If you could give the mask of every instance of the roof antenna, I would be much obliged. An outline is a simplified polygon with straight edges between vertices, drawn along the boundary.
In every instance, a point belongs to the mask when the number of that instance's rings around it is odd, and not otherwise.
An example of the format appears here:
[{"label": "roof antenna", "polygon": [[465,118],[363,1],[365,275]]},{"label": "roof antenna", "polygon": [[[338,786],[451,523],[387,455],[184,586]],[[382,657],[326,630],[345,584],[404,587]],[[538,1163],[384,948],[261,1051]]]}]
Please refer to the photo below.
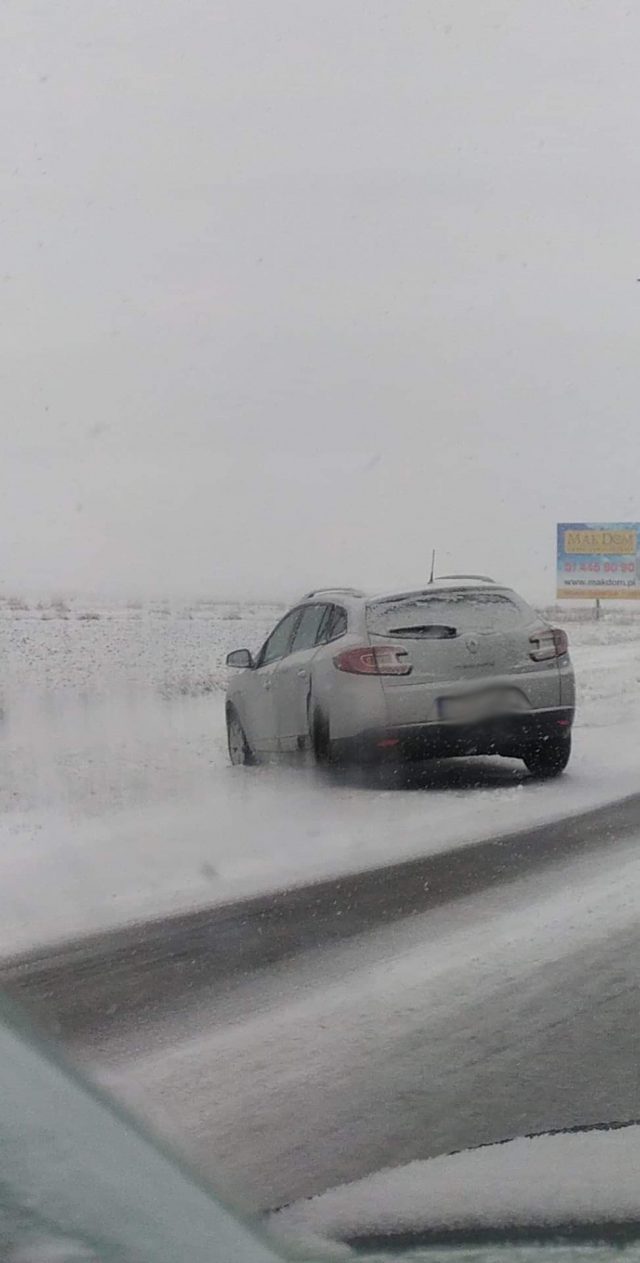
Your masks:
[{"label": "roof antenna", "polygon": [[434,581],[435,562],[436,552],[435,547],[432,551],[431,568],[429,582],[431,585]]}]

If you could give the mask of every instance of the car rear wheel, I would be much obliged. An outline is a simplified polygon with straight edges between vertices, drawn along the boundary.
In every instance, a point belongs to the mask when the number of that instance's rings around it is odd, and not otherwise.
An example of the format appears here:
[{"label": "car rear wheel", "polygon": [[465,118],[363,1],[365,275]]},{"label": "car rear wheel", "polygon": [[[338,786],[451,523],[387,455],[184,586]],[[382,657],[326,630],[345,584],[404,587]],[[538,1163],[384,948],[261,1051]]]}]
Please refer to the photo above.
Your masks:
[{"label": "car rear wheel", "polygon": [[571,735],[562,736],[554,735],[543,741],[524,756],[525,763],[530,772],[535,776],[543,778],[550,778],[560,775],[567,767],[571,753]]},{"label": "car rear wheel", "polygon": [[331,766],[334,762],[334,753],[330,735],[329,719],[318,709],[313,711],[312,734],[312,749],[316,766],[325,768]]},{"label": "car rear wheel", "polygon": [[237,713],[231,707],[227,713],[227,735],[229,756],[232,766],[252,766],[256,761]]}]

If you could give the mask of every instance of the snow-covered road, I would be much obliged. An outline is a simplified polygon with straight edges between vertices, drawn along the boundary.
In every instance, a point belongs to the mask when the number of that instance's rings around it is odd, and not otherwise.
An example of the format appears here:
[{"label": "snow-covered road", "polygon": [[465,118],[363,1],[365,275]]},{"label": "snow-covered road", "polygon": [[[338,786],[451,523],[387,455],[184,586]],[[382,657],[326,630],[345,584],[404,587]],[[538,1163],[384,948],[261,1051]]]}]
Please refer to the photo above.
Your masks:
[{"label": "snow-covered road", "polygon": [[385,1167],[531,1131],[640,1116],[637,978],[640,958],[637,906],[640,883],[640,854],[636,838],[605,852],[551,867],[524,879],[471,897],[337,947],[299,958],[235,983],[226,995],[171,1013],[147,1030],[142,1022],[122,1033],[116,1023],[86,1055],[99,1079],[170,1138],[212,1182],[246,1206],[274,1206]]},{"label": "snow-covered road", "polygon": [[640,790],[640,622],[608,619],[600,623],[576,623],[570,630],[581,695],[574,758],[563,779],[542,785],[528,778],[521,764],[497,760],[453,762],[435,769],[424,790],[382,789],[370,783],[328,785],[309,772],[227,767],[223,718],[224,653],[239,642],[257,645],[274,616],[274,610],[216,610],[212,611],[104,611],[92,618],[86,610],[35,619],[18,610],[0,619],[4,672],[1,688],[7,707],[1,738],[3,749],[0,789],[0,953],[132,921],[417,856],[587,809]]},{"label": "snow-covered road", "polygon": [[[639,854],[636,839],[611,835],[601,848],[360,938],[304,954],[230,983],[212,999],[186,992],[179,1013],[168,1003],[149,1025],[108,1023],[84,1052],[98,1077],[178,1143],[206,1174],[250,1205],[264,1207],[364,1175],[375,1168],[525,1131],[640,1114],[637,1011]],[[199,616],[104,614],[100,619],[46,618],[38,626],[0,625],[5,638],[3,757],[0,783],[0,951],[11,952],[71,935],[434,852],[585,810],[640,790],[640,625],[633,620],[575,624],[571,635],[581,697],[574,758],[566,776],[550,785],[533,782],[519,764],[494,760],[451,762],[434,769],[424,789],[381,789],[367,782],[330,785],[303,771],[229,769],[224,748],[222,658],[235,643],[256,644],[269,620],[264,612]]]}]

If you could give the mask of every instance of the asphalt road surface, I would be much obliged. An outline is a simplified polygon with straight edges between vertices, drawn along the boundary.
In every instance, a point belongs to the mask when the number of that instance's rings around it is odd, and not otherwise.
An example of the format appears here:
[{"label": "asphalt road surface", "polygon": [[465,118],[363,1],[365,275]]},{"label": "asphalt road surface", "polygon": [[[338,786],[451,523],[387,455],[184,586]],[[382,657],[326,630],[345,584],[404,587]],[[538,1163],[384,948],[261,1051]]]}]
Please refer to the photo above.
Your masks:
[{"label": "asphalt road surface", "polygon": [[389,1165],[545,1128],[640,1117],[640,834],[594,849],[349,940],[297,954],[242,976],[231,975],[209,990],[173,998],[138,1021],[97,1020],[95,1029],[76,1036],[72,1051],[85,1067],[175,1145],[218,1189],[254,1210],[276,1206]]},{"label": "asphalt road surface", "polygon": [[32,952],[0,963],[0,987],[32,1010],[40,1024],[66,1040],[99,1040],[102,1026],[149,1025],[166,1016],[216,999],[228,978],[240,979],[249,973],[349,939],[517,879],[568,858],[576,860],[607,849],[610,855],[640,830],[640,793],[611,804],[544,824],[392,864],[219,905],[164,916]]}]

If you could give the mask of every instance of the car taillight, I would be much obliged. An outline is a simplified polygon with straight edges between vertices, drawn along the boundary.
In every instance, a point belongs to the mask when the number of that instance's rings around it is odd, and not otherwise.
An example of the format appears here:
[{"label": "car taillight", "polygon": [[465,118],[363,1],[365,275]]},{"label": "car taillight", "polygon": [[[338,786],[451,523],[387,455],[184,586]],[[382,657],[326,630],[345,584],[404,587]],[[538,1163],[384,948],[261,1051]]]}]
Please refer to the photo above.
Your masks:
[{"label": "car taillight", "polygon": [[531,636],[530,643],[533,647],[530,652],[531,658],[535,661],[542,661],[564,656],[568,651],[568,638],[566,632],[560,629],[550,629]]},{"label": "car taillight", "polygon": [[334,664],[338,670],[349,673],[367,675],[408,675],[412,669],[407,652],[392,645],[358,647],[346,650],[334,657]]}]

